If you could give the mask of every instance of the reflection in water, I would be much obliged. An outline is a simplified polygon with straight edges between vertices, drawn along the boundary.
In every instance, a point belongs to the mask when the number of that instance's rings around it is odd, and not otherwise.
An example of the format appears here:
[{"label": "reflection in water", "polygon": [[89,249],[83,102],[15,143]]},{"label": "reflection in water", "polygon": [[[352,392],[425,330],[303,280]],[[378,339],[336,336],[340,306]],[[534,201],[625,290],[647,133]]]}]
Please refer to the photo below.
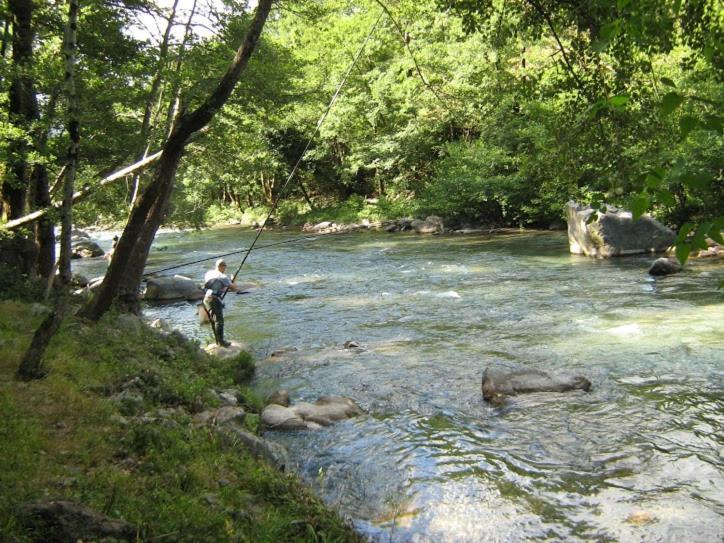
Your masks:
[{"label": "reflection in water", "polygon": [[[538,539],[580,541],[721,541],[724,537],[724,431],[724,339],[721,334],[724,300],[716,287],[724,272],[714,264],[698,264],[683,274],[656,280],[646,276],[650,256],[601,261],[569,255],[564,234],[528,233],[504,236],[424,237],[364,233],[282,246],[252,254],[239,280],[259,282],[261,288],[252,294],[226,297],[228,335],[250,342],[259,361],[257,387],[263,392],[289,387],[294,400],[313,400],[324,393],[353,397],[370,414],[315,432],[268,435],[288,447],[293,469],[373,541],[526,541]],[[492,364],[585,374],[594,383],[591,393],[536,394],[514,398],[502,409],[483,404],[479,384],[484,367]],[[235,250],[251,241],[250,231],[228,230],[162,235],[156,243],[167,250],[152,252],[151,269]],[[183,333],[207,342],[211,333],[197,326],[193,304],[181,303],[147,308],[148,316],[168,318]],[[176,272],[200,279],[206,266],[199,263]],[[291,345],[299,349],[267,359],[274,350]],[[343,349],[346,340],[356,340],[364,349]],[[269,233],[270,243],[286,236]]]}]

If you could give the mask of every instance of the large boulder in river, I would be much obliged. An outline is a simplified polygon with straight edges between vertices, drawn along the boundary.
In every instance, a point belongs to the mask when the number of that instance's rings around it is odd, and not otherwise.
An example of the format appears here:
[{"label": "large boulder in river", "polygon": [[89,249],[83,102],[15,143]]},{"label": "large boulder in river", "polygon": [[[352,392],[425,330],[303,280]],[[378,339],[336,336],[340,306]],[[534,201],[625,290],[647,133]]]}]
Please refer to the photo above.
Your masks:
[{"label": "large boulder in river", "polygon": [[87,239],[80,239],[80,240],[73,242],[71,246],[71,258],[75,259],[84,258],[103,256],[105,251],[95,242]]},{"label": "large boulder in river", "polygon": [[313,429],[333,424],[334,422],[360,415],[364,412],[351,400],[347,398],[334,396],[322,396],[313,404],[306,402],[300,402],[289,407],[277,404],[270,404],[265,407],[261,416],[261,423],[267,429],[293,430],[306,429]]},{"label": "large boulder in river", "polygon": [[148,279],[146,283],[146,289],[143,296],[144,300],[159,301],[178,300],[182,299],[191,300],[201,300],[204,296],[204,292],[200,285],[187,277],[178,275],[171,277],[160,277]]},{"label": "large boulder in river", "polygon": [[676,235],[673,231],[645,214],[634,222],[632,213],[608,205],[605,213],[598,212],[597,218],[589,222],[591,215],[596,211],[590,207],[583,207],[574,202],[568,202],[566,209],[570,253],[604,258],[634,254],[664,252],[674,243]]},{"label": "large boulder in river", "polygon": [[427,216],[424,220],[418,219],[413,220],[410,225],[415,232],[419,234],[431,234],[443,232],[444,227],[442,219],[436,216]]},{"label": "large boulder in river", "polygon": [[484,399],[495,405],[502,404],[506,396],[538,392],[564,392],[574,390],[590,391],[591,382],[583,376],[573,375],[552,375],[536,369],[524,369],[511,371],[506,369],[496,368],[485,368],[482,379],[482,391]]}]

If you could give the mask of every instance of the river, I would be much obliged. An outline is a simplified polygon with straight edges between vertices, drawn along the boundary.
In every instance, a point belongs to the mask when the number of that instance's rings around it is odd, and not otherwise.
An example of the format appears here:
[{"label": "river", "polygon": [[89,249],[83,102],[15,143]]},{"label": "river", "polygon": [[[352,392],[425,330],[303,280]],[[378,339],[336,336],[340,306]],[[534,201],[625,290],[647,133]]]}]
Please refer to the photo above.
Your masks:
[{"label": "river", "polygon": [[[251,254],[238,280],[260,285],[252,294],[227,296],[227,336],[248,342],[258,362],[255,386],[262,394],[286,387],[296,402],[328,394],[352,397],[368,414],[318,431],[266,434],[289,450],[290,468],[374,542],[657,541],[711,542],[724,540],[724,326],[724,295],[717,287],[724,274],[723,264],[698,263],[682,274],[656,279],[646,275],[651,256],[598,260],[568,254],[566,233],[524,232],[502,235],[422,236],[365,232],[270,247]],[[488,365],[583,374],[593,382],[591,392],[518,396],[499,409],[482,402],[481,374]],[[255,233],[237,228],[160,234],[150,255],[149,270],[247,247]],[[207,343],[211,331],[196,324],[194,304],[184,302],[145,308],[147,317],[162,317],[187,335]],[[194,264],[175,272],[199,279],[212,264]],[[273,232],[262,235],[261,245],[292,238],[297,234]],[[104,266],[99,261],[79,263],[76,268],[91,274]],[[229,268],[234,271],[241,258],[228,257]],[[347,340],[356,341],[362,348],[344,349]],[[269,355],[288,347],[283,357]]]}]

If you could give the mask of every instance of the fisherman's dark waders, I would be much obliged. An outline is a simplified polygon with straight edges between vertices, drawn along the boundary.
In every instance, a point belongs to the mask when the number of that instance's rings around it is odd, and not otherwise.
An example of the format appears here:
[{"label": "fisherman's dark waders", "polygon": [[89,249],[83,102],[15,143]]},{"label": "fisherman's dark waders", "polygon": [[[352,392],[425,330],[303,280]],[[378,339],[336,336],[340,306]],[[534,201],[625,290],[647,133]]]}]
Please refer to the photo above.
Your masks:
[{"label": "fisherman's dark waders", "polygon": [[228,346],[228,343],[224,339],[224,328],[223,305],[222,301],[216,296],[204,298],[203,303],[209,314],[214,335],[217,344],[223,346]]}]

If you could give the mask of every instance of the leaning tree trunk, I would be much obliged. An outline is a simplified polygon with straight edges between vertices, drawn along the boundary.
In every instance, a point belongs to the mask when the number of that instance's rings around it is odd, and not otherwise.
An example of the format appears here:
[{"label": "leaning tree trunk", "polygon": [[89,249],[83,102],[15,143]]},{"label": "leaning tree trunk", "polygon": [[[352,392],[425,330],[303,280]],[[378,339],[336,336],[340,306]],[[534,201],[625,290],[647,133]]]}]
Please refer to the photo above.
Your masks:
[{"label": "leaning tree trunk", "polygon": [[136,314],[140,313],[139,291],[144,269],[153,240],[158,229],[163,221],[173,187],[173,182],[182,151],[172,164],[173,158],[169,159],[169,172],[170,178],[165,181],[165,190],[156,197],[142,226],[127,265],[126,272],[123,277],[119,288],[118,301],[121,309]]},{"label": "leaning tree trunk", "polygon": [[[227,101],[247,64],[254,50],[271,8],[272,0],[259,0],[254,16],[233,61],[215,89],[197,109],[190,113],[183,113],[165,144],[154,178],[133,208],[126,227],[120,238],[106,276],[96,296],[79,312],[80,316],[97,321],[109,308],[119,294],[125,297],[137,297],[137,290],[131,293],[128,288],[119,293],[124,275],[128,272],[128,267],[139,236],[146,225],[155,233],[157,227],[154,228],[156,213],[162,214],[173,186],[176,170],[186,144],[193,133],[205,127],[217,112]],[[148,254],[151,240],[147,241],[140,254]]]},{"label": "leaning tree trunk", "polygon": [[42,365],[42,356],[47,348],[50,341],[60,326],[63,319],[61,311],[56,310],[45,318],[34,334],[31,343],[22,360],[17,372],[17,377],[22,380],[26,381],[43,378],[47,372]]},{"label": "leaning tree trunk", "polygon": [[197,0],[194,0],[185,27],[183,41],[178,45],[175,66],[171,79],[172,83],[171,87],[169,103],[166,113],[166,118],[162,130],[164,141],[170,134],[176,120],[178,112],[181,108],[181,71],[185,58],[186,48],[192,36],[192,20],[197,8]]},{"label": "leaning tree trunk", "polygon": [[65,36],[64,56],[65,64],[65,87],[68,103],[68,120],[67,125],[70,141],[64,179],[63,190],[61,248],[59,267],[61,282],[66,285],[70,283],[72,278],[71,265],[71,238],[74,182],[77,170],[80,136],[77,101],[75,82],[75,72],[77,41],[77,22],[80,9],[79,0],[69,0],[69,10]]},{"label": "leaning tree trunk", "polygon": [[[156,233],[162,222],[165,215],[170,197],[172,185],[165,194],[152,208],[150,214],[145,223],[130,259],[127,270],[119,289],[124,294],[118,297],[122,309],[134,313],[140,313],[139,298],[138,294],[150,248]],[[163,129],[164,141],[170,136],[180,120],[179,113],[181,109],[180,84],[180,74],[184,59],[184,54],[187,43],[191,40],[193,18],[196,11],[196,0],[194,1],[185,26],[184,37],[179,45],[170,94],[171,98],[167,111],[166,123]],[[136,199],[134,194],[134,203]]]}]

